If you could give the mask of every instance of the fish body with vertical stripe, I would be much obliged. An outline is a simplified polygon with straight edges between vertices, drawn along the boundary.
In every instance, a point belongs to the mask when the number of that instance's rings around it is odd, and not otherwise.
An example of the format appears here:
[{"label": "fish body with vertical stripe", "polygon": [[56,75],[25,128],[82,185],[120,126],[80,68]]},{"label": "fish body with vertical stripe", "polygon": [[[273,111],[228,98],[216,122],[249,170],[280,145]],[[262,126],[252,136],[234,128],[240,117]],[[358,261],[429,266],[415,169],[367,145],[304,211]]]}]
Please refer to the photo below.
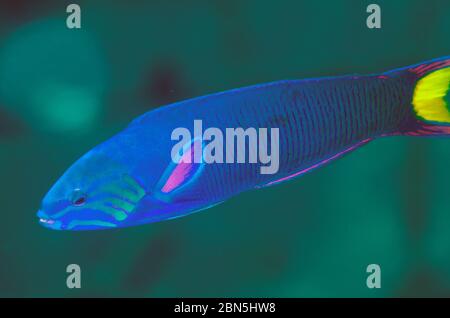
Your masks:
[{"label": "fish body with vertical stripe", "polygon": [[[136,119],[124,130],[91,150],[69,168],[44,197],[38,215],[41,224],[48,228],[62,230],[91,230],[132,226],[176,218],[211,207],[243,192],[284,182],[324,165],[377,138],[395,135],[432,136],[450,134],[450,56],[379,74],[282,81],[242,88],[175,103],[149,112]],[[201,122],[203,133],[211,128],[224,133],[230,128],[267,130],[270,151],[278,153],[277,170],[273,173],[261,173],[261,168],[267,163],[257,162],[198,162],[194,160],[196,149],[202,151],[215,137],[185,140],[176,160],[173,155],[174,144],[181,142],[173,138],[175,130],[182,127],[193,131],[195,121]],[[277,146],[271,145],[271,135],[277,130]],[[244,146],[251,144],[248,137]],[[248,158],[252,149],[246,149]],[[225,145],[221,151],[227,152]],[[228,146],[229,140],[223,140]]]}]

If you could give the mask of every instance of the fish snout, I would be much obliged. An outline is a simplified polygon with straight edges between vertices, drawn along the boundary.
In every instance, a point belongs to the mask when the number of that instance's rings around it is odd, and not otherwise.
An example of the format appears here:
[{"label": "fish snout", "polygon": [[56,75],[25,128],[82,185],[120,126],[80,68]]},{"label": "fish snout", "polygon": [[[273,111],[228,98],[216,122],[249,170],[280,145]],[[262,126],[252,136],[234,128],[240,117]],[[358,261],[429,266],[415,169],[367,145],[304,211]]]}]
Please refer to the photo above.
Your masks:
[{"label": "fish snout", "polygon": [[63,226],[61,221],[55,220],[51,218],[45,213],[41,210],[39,210],[37,214],[38,220],[39,218],[39,223],[43,226],[47,228],[58,230],[61,230]]}]

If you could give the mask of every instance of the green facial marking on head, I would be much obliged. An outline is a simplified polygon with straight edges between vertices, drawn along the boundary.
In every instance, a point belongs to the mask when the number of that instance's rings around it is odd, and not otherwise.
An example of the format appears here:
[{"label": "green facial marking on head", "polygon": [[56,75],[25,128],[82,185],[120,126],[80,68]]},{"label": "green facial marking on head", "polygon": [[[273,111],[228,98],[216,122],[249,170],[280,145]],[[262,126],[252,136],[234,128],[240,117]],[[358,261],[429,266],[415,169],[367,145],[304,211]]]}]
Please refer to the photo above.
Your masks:
[{"label": "green facial marking on head", "polygon": [[94,202],[86,206],[89,208],[100,211],[113,216],[116,220],[121,221],[125,220],[127,218],[127,214],[123,211],[114,208],[109,206],[104,205],[102,202]]},{"label": "green facial marking on head", "polygon": [[[116,220],[121,221],[125,220],[127,218],[127,214],[123,211],[114,208],[109,206],[106,206],[100,202],[94,202],[87,205],[86,204],[86,208],[88,208],[100,211],[113,216]],[[63,216],[74,209],[74,207],[70,206],[69,206],[53,216],[53,218],[59,218]]]},{"label": "green facial marking on head", "polygon": [[138,182],[131,177],[127,175],[123,175],[119,180],[105,184],[95,190],[91,193],[91,197],[95,198],[99,196],[105,201],[114,205],[130,213],[142,197],[144,197],[146,193],[144,189],[140,186]]},{"label": "green facial marking on head", "polygon": [[120,185],[111,183],[104,186],[93,192],[92,191],[92,196],[94,196],[105,193],[112,195],[110,196],[115,196],[126,199],[132,203],[136,203],[141,197],[141,196],[131,189],[120,187]]},{"label": "green facial marking on head", "polygon": [[131,186],[133,190],[137,193],[140,198],[142,198],[146,193],[145,191],[139,183],[133,178],[127,175],[123,175],[122,178],[127,184]]},{"label": "green facial marking on head", "polygon": [[135,205],[125,201],[115,198],[111,198],[107,200],[112,204],[112,205],[120,208],[124,210],[128,213],[130,213],[134,210],[135,206]]}]

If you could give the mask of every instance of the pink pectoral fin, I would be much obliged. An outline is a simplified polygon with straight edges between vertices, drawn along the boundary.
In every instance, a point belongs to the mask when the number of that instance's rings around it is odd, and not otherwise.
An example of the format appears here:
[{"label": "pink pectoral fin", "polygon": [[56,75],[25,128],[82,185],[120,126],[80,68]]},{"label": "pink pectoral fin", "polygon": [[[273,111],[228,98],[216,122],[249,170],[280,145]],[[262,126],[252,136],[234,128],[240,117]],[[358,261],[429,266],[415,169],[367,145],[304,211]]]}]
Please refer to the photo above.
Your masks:
[{"label": "pink pectoral fin", "polygon": [[171,168],[170,174],[165,182],[165,183],[161,189],[161,192],[168,193],[174,190],[179,187],[190,179],[195,172],[197,168],[198,164],[192,162],[191,158],[193,153],[193,146],[188,153],[184,154],[179,163],[175,164]]},{"label": "pink pectoral fin", "polygon": [[198,176],[203,164],[195,162],[194,153],[194,148],[195,143],[200,141],[192,142],[184,149],[183,154],[176,161],[172,161],[166,169],[163,174],[158,184],[158,189],[161,195],[170,194],[184,187],[188,184],[192,182]]}]

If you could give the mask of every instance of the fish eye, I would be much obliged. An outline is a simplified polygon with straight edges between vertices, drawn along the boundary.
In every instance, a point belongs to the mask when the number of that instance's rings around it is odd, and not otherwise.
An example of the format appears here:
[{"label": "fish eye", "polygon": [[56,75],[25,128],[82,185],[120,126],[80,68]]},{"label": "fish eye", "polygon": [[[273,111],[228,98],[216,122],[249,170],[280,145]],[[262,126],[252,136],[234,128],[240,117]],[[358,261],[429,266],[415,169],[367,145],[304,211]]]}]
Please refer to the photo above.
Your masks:
[{"label": "fish eye", "polygon": [[83,206],[86,202],[87,198],[86,194],[79,189],[75,189],[72,194],[72,198],[71,199],[72,205],[77,206]]}]

